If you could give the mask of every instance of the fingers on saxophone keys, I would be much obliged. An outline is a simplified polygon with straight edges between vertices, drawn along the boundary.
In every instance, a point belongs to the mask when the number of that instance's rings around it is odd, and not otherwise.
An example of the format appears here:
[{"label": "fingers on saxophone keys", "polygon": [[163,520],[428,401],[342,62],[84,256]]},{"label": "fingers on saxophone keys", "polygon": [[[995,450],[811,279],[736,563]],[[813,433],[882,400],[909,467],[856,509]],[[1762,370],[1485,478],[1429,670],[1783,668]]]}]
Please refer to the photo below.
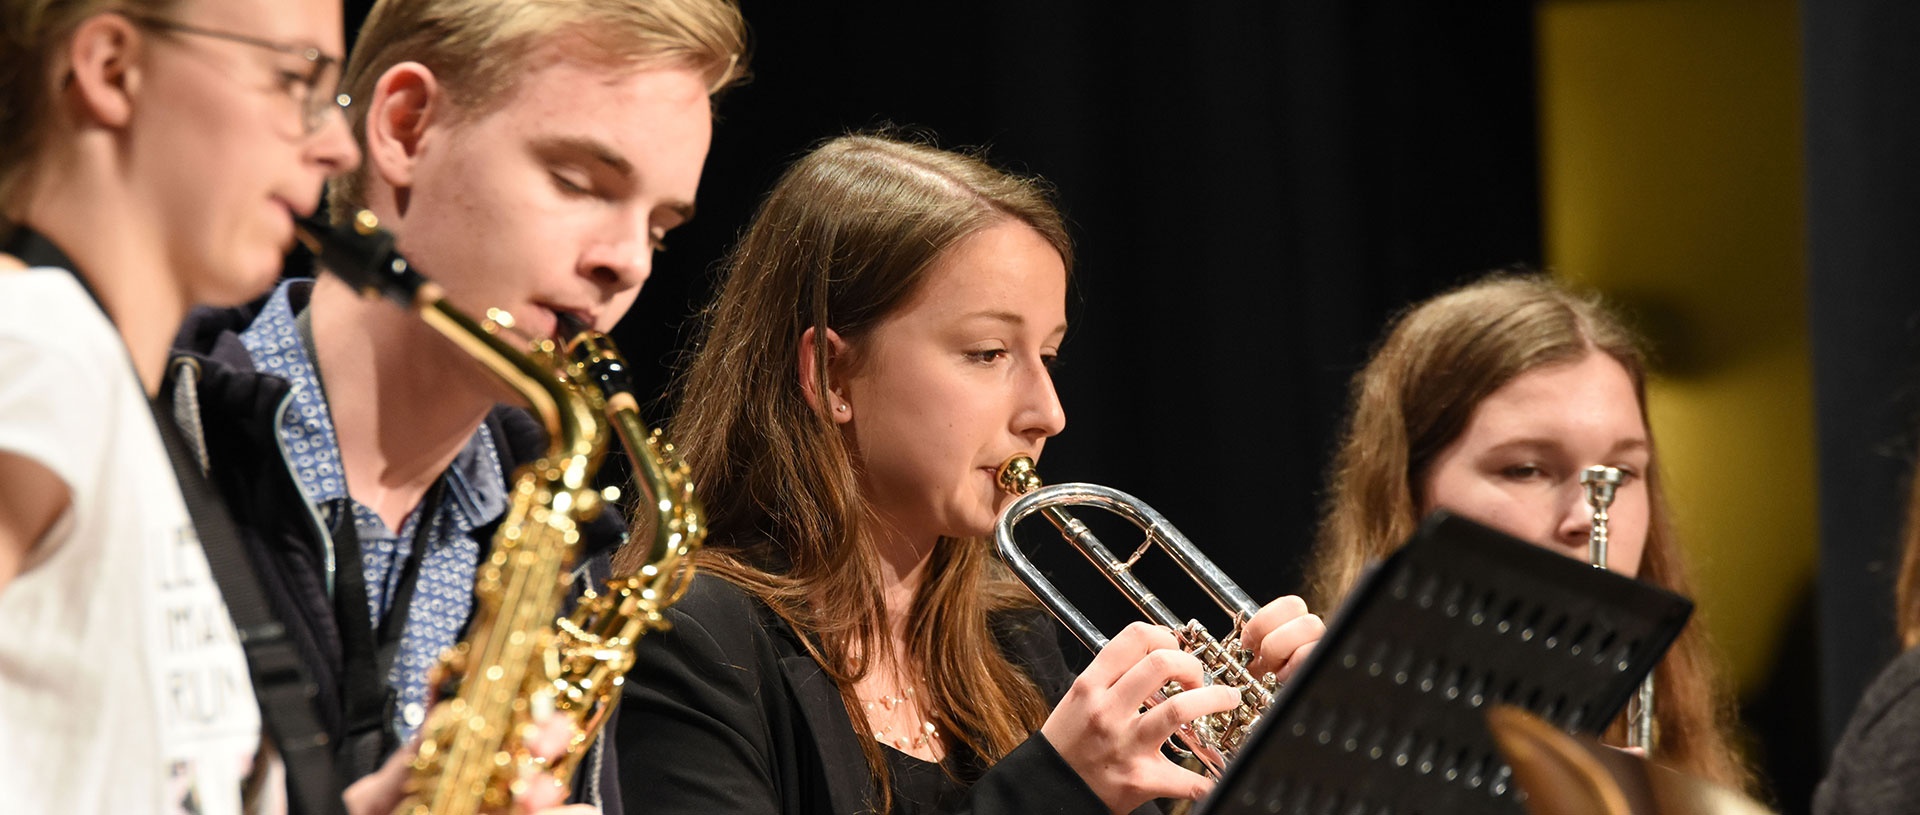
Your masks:
[{"label": "fingers on saxophone keys", "polygon": [[[1318,638],[1312,641],[1307,642],[1298,647],[1280,670],[1274,673],[1276,680],[1282,683],[1289,681],[1312,652],[1318,646]],[[1324,625],[1321,629],[1324,633]]]},{"label": "fingers on saxophone keys", "polygon": [[537,721],[528,723],[520,734],[529,753],[543,764],[557,758],[564,753],[577,732],[571,720],[566,717],[549,715]]}]

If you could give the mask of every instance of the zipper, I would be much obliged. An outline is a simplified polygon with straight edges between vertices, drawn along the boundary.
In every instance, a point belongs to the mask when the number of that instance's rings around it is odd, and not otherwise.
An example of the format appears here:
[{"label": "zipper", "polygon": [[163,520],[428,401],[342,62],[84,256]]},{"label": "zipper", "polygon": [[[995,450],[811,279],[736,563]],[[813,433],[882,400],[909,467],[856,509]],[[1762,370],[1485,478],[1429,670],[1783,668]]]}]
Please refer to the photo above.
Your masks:
[{"label": "zipper", "polygon": [[[294,477],[295,486],[307,511],[307,516],[322,545],[326,592],[330,601],[335,600],[335,581],[337,569],[335,546],[327,527],[322,521],[317,508],[313,502],[299,486],[298,477]],[[284,438],[278,430],[284,423],[286,411],[290,408],[293,396],[290,388],[276,407],[272,428],[272,433],[276,447],[281,453],[283,465],[291,477],[295,472],[295,468]]]}]

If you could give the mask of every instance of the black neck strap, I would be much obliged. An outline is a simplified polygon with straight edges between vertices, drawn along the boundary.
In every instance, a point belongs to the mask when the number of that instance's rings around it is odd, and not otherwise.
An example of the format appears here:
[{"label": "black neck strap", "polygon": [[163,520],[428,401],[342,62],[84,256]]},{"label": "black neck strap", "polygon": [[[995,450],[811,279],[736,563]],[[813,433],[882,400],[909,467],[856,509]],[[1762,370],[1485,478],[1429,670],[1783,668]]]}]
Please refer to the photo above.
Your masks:
[{"label": "black neck strap", "polygon": [[408,620],[415,586],[447,479],[444,475],[433,483],[414,512],[416,519],[410,547],[379,625],[372,624],[361,548],[356,530],[351,498],[339,502],[330,532],[335,545],[336,562],[341,564],[336,581],[335,608],[343,650],[343,690],[347,734],[339,753],[353,777],[372,773],[400,744],[392,726],[398,696],[387,680]]},{"label": "black neck strap", "polygon": [[157,430],[169,456],[187,511],[198,535],[210,569],[232,619],[250,671],[263,727],[283,756],[290,809],[296,815],[335,815],[345,813],[334,765],[334,748],[315,711],[316,688],[298,651],[273,613],[235,524],[214,485],[199,468],[198,461],[173,418],[172,389],[162,387],[160,396],[151,402]]},{"label": "black neck strap", "polygon": [[[397,582],[377,629],[372,622],[360,543],[356,530],[351,497],[338,502],[330,533],[339,569],[335,585],[335,611],[343,647],[343,691],[347,733],[338,752],[350,779],[373,773],[400,744],[392,726],[398,696],[387,680],[408,620],[415,586],[447,480],[444,474],[433,483],[417,507],[414,534]],[[325,400],[325,390],[312,329],[311,305],[296,316],[296,325]]]},{"label": "black neck strap", "polygon": [[[297,814],[322,815],[345,812],[333,768],[331,744],[313,709],[315,688],[284,628],[272,614],[251,564],[247,561],[237,530],[216,490],[208,480],[172,418],[170,394],[163,388],[161,398],[150,401],[157,430],[173,467],[181,494],[217,585],[232,617],[249,669],[264,728],[283,758],[290,809]],[[27,226],[17,225],[6,235],[0,251],[20,259],[28,266],[61,269],[70,273],[111,324],[112,316],[82,270],[52,241]]]},{"label": "black neck strap", "polygon": [[111,322],[111,315],[85,275],[69,257],[66,253],[50,240],[27,226],[20,225],[14,227],[0,251],[18,258],[30,267],[49,267],[68,271]]}]

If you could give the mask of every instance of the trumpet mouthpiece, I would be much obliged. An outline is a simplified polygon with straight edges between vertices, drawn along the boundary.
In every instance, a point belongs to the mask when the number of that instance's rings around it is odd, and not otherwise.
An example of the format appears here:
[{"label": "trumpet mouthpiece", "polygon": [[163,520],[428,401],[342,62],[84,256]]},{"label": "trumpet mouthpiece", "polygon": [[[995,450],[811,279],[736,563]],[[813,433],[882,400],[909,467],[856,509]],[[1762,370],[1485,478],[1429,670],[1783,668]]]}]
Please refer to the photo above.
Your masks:
[{"label": "trumpet mouthpiece", "polygon": [[1625,481],[1625,475],[1619,468],[1597,465],[1583,469],[1580,481],[1587,491],[1589,504],[1604,508],[1613,502],[1616,489]]},{"label": "trumpet mouthpiece", "polygon": [[999,486],[1003,491],[1015,495],[1023,495],[1038,489],[1043,485],[1036,470],[1031,455],[1023,452],[1009,457],[997,470],[996,479]]}]

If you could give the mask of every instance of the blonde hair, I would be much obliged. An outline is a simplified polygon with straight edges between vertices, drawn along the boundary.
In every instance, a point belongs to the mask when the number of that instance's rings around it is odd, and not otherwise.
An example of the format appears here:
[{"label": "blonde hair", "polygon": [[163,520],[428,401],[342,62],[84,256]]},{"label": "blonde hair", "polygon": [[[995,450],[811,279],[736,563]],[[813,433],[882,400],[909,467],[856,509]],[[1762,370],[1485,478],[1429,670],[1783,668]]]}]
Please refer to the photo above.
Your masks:
[{"label": "blonde hair", "polygon": [[[572,38],[592,60],[629,68],[686,67],[701,74],[714,94],[746,77],[746,25],[732,0],[378,0],[365,20],[343,76],[342,90],[356,100],[371,100],[375,84],[390,67],[404,61],[419,62],[432,72],[453,103],[454,115],[479,115],[505,100],[535,54],[561,36]],[[366,166],[334,180],[328,201],[336,218],[365,203]],[[366,105],[354,104],[348,111],[349,125],[364,153]]]},{"label": "blonde hair", "polygon": [[[870,732],[853,686],[889,648],[872,511],[859,486],[856,461],[823,403],[810,406],[795,371],[803,332],[832,330],[848,340],[857,363],[861,337],[911,299],[937,257],[968,236],[1007,221],[1027,224],[1049,242],[1071,269],[1071,246],[1061,217],[1041,183],[1002,172],[977,158],[882,136],[862,135],[832,139],[788,168],[765,199],[729,260],[719,296],[704,311],[700,346],[682,381],[671,435],[687,454],[713,533],[699,567],[743,587],[794,627],[835,684],[855,728]],[[992,615],[1035,602],[978,540],[942,538],[932,551],[925,582],[909,609],[907,663],[923,678],[928,719],[944,734],[989,764],[1005,756],[1044,722],[1049,706],[1031,678],[1000,651],[988,623]],[[887,767],[876,740],[861,738],[866,760],[880,787],[882,811],[891,806]],[[827,393],[826,342],[814,344],[815,393]]]},{"label": "blonde hair", "polygon": [[[1332,609],[1350,592],[1366,567],[1396,549],[1411,535],[1420,519],[1419,497],[1431,464],[1464,432],[1480,402],[1521,374],[1540,368],[1577,362],[1597,351],[1619,363],[1631,378],[1643,424],[1646,419],[1646,361],[1633,334],[1595,298],[1576,294],[1546,278],[1497,274],[1436,297],[1407,310],[1393,325],[1352,386],[1350,415],[1333,463],[1309,584],[1317,608]],[[1734,787],[1752,788],[1753,778],[1732,747],[1732,709],[1698,619],[1686,628],[1655,672],[1661,760],[1685,771]],[[1650,521],[1639,578],[1682,595],[1692,594],[1685,563],[1671,528],[1656,454],[1646,470]]]},{"label": "blonde hair", "polygon": [[7,0],[0,4],[0,238],[11,230],[6,214],[19,205],[49,127],[56,97],[65,77],[64,58],[72,34],[86,20],[105,11],[126,11],[148,16],[164,16],[178,5],[180,0]]}]

